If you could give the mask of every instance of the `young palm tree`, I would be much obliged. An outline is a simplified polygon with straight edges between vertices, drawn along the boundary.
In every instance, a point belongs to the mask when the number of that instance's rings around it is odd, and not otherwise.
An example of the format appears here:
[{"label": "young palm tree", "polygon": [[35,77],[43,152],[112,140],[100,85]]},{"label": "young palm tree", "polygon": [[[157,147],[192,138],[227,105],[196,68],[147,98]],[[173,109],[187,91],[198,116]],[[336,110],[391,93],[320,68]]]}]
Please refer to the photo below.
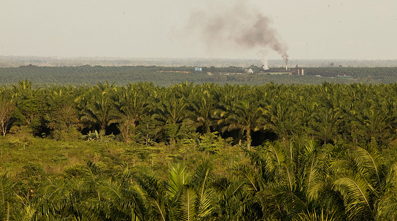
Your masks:
[{"label": "young palm tree", "polygon": [[199,165],[192,175],[186,171],[186,167],[179,165],[170,168],[168,179],[164,181],[159,180],[152,172],[139,173],[136,177],[141,189],[145,194],[145,199],[147,207],[148,220],[208,220],[214,215],[215,201],[214,192],[210,185],[212,180],[211,175],[211,168],[207,161]]},{"label": "young palm tree", "polygon": [[7,173],[5,174],[0,175],[0,220],[13,220],[17,214],[22,208],[21,207],[21,201],[23,200],[19,199],[19,197],[15,192],[13,186],[14,185],[9,179]]},{"label": "young palm tree", "polygon": [[[252,217],[250,219],[263,219],[270,216],[272,219],[291,220],[297,218],[303,214],[309,214],[315,211],[318,216],[320,211],[330,217],[337,212],[341,211],[332,206],[338,199],[334,196],[335,194],[329,192],[332,187],[332,180],[327,178],[328,174],[323,173],[327,167],[327,161],[323,159],[326,155],[313,140],[298,138],[287,143],[283,142],[268,143],[263,147],[256,148],[256,150],[245,150],[251,161],[253,168],[247,167],[240,168],[238,174],[241,180],[245,180],[245,196],[243,208],[247,208],[247,210],[243,215]],[[255,208],[257,209],[248,210],[248,208]],[[343,219],[343,215],[338,217]]]}]

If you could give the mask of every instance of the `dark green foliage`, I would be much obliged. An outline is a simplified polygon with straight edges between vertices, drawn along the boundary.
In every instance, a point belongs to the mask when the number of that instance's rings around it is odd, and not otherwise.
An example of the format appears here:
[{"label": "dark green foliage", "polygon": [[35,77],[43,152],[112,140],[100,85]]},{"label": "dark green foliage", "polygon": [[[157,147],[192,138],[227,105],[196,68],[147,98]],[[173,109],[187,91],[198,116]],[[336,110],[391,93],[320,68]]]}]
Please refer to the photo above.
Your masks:
[{"label": "dark green foliage", "polygon": [[[336,67],[304,68],[306,76],[273,75],[269,75],[262,70],[262,68],[255,66],[249,66],[255,72],[252,74],[245,73],[245,68],[232,66],[228,67],[203,67],[203,72],[195,72],[193,67],[188,67],[184,66],[180,67],[144,66],[97,66],[83,65],[85,66],[71,67],[64,66],[62,67],[29,67],[29,66],[14,68],[0,68],[0,81],[3,84],[16,84],[22,79],[26,79],[40,85],[45,86],[57,84],[66,84],[81,85],[83,84],[94,85],[99,82],[103,83],[107,81],[114,82],[118,85],[126,85],[131,82],[152,82],[156,85],[167,86],[171,86],[186,81],[198,83],[198,84],[215,82],[221,84],[245,84],[258,85],[273,82],[280,84],[320,84],[324,81],[344,84],[361,82],[368,83],[392,83],[396,82],[396,78],[397,68],[393,67],[360,68],[354,67]],[[315,77],[315,75],[320,75],[323,77]],[[213,74],[208,76],[207,72]],[[346,75],[352,78],[344,77]]]}]

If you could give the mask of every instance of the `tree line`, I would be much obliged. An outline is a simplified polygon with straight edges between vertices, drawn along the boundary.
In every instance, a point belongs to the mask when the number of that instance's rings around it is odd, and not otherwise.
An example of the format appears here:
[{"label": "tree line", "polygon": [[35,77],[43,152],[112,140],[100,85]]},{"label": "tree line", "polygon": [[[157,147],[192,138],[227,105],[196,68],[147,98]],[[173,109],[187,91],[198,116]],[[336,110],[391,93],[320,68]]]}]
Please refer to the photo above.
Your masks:
[{"label": "tree line", "polygon": [[[320,84],[324,81],[338,83],[382,83],[386,84],[396,82],[397,67],[376,67],[372,68],[348,67],[322,67],[314,68],[304,67],[305,76],[275,76],[266,74],[261,66],[252,65],[247,67],[228,66],[230,67],[202,67],[202,71],[196,71],[194,66],[167,67],[161,66],[93,66],[87,65],[71,67],[67,66],[53,67],[45,67],[30,65],[10,68],[0,68],[0,82],[3,84],[17,84],[20,79],[27,79],[42,86],[46,86],[56,84],[88,84],[92,86],[99,82],[105,83],[105,81],[114,82],[118,85],[125,86],[130,82],[152,82],[156,85],[165,86],[171,86],[186,81],[198,84],[206,83],[235,84],[248,84],[255,85],[273,82],[280,84]],[[253,69],[253,74],[246,73],[247,69]],[[345,78],[341,79],[342,78],[336,76],[352,76],[352,78]],[[270,68],[274,71],[280,71],[280,68]],[[316,75],[324,76],[322,78],[314,77]],[[291,71],[296,67],[290,67]]]},{"label": "tree line", "polygon": [[154,142],[163,142],[173,145],[178,141],[188,138],[193,139],[209,133],[215,133],[224,138],[231,138],[234,143],[245,142],[254,145],[260,145],[267,140],[285,140],[293,135],[306,134],[322,143],[352,142],[359,143],[367,143],[374,139],[381,146],[386,146],[396,138],[397,119],[396,106],[397,84],[379,85],[352,84],[346,85],[327,83],[320,85],[285,85],[267,84],[259,86],[202,84],[198,85],[186,83],[178,84],[168,87],[160,87],[150,83],[131,83],[124,87],[108,83],[99,83],[94,86],[57,86],[33,89],[32,82],[25,80],[9,88],[0,88],[0,118],[2,134],[15,133],[21,128],[29,128],[34,135],[59,139],[76,139],[96,132],[105,135],[114,134],[119,141],[130,141],[147,144]]},{"label": "tree line", "polygon": [[393,78],[396,76],[397,72],[397,68],[391,67],[343,67],[339,66],[341,67],[319,67],[315,68],[313,67],[309,68],[305,68],[306,72],[306,74],[313,75],[319,75],[329,77],[334,77],[343,75],[347,75],[351,76],[355,78],[362,77],[366,77],[370,76],[374,79],[378,79],[376,80],[383,79],[388,79]]}]

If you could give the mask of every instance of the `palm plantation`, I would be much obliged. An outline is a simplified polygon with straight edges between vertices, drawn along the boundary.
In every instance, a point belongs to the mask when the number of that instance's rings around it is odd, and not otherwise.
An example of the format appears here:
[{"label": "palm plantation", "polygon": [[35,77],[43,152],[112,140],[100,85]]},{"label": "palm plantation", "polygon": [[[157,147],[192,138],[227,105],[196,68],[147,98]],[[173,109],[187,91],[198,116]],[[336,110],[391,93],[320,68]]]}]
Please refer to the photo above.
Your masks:
[{"label": "palm plantation", "polygon": [[[1,103],[10,106],[10,115],[5,118],[2,128],[0,167],[10,172],[0,174],[0,220],[378,220],[395,220],[397,215],[397,134],[397,94],[396,85],[341,85],[324,83],[320,85],[285,85],[267,84],[259,86],[249,86],[181,83],[170,87],[161,87],[148,83],[128,84],[124,88],[107,82],[91,86],[56,86],[36,89],[29,81],[22,81],[18,85],[0,90]],[[51,151],[50,143],[57,146],[59,152],[54,156],[47,156],[45,151]],[[40,157],[30,149],[34,146],[44,151]],[[24,158],[32,159],[36,164],[23,162]],[[87,139],[93,133],[99,137]]]}]

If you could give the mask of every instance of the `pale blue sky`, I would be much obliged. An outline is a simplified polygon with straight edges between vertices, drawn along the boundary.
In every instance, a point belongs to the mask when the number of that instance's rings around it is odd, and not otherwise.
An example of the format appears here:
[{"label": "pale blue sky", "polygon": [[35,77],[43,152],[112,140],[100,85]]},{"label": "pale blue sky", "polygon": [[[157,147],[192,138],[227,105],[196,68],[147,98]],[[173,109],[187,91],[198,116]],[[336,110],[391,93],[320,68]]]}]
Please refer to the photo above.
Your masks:
[{"label": "pale blue sky", "polygon": [[[222,15],[235,5],[244,3],[247,10],[257,11],[270,18],[272,28],[277,30],[280,41],[286,43],[290,59],[397,59],[397,1],[393,0],[238,0],[208,0],[204,1],[194,0],[148,0],[144,1],[130,0],[0,0],[0,55],[78,57],[96,57],[149,58],[167,57],[172,58],[258,58],[260,48],[243,49],[226,44],[219,47],[213,44],[209,47],[202,39],[199,32],[186,28],[192,13],[202,12]],[[278,53],[270,51],[266,55],[271,59],[281,57]]]}]

